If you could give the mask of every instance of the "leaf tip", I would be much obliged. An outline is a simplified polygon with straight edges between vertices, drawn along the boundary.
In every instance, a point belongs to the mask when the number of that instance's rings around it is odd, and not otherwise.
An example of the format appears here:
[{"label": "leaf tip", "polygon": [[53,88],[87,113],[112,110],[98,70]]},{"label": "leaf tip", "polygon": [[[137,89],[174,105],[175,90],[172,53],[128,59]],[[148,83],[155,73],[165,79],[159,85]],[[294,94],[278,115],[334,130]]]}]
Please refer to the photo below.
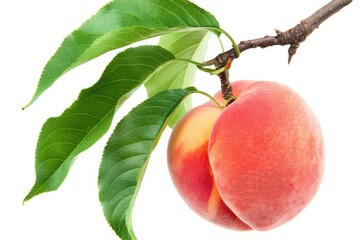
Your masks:
[{"label": "leaf tip", "polygon": [[32,103],[32,101],[31,101],[25,105],[20,109],[22,110],[26,110]]},{"label": "leaf tip", "polygon": [[25,110],[34,103],[37,98],[37,97],[34,96],[26,105],[22,107],[22,110]]},{"label": "leaf tip", "polygon": [[29,201],[29,200],[35,196],[32,192],[33,192],[33,189],[30,190],[30,191],[25,197],[22,202],[22,205],[26,205],[24,204]]},{"label": "leaf tip", "polygon": [[47,191],[43,191],[39,190],[38,186],[38,182],[36,180],[35,183],[32,187],[30,191],[28,193],[23,200],[23,205],[34,197],[42,193],[46,192]]}]

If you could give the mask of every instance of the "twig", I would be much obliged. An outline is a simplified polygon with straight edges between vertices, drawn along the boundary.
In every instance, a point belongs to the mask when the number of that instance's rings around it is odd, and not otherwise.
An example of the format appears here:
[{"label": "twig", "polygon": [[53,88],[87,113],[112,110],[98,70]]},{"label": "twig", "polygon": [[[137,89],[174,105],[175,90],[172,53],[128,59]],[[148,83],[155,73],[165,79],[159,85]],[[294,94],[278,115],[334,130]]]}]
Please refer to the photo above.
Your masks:
[{"label": "twig", "polygon": [[[264,48],[277,45],[290,45],[288,52],[288,63],[289,63],[299,47],[301,42],[305,41],[308,36],[326,20],[344,7],[351,3],[353,0],[333,0],[325,5],[310,16],[302,21],[294,27],[284,32],[276,30],[276,36],[266,36],[262,38],[239,42],[238,47],[241,53],[246,50],[259,47]],[[218,69],[223,67],[237,57],[234,48],[229,50],[208,61],[203,63],[208,66],[214,65]],[[233,97],[230,83],[228,77],[228,67],[225,74],[219,74],[222,86],[228,86],[231,88],[223,91],[223,96],[226,101],[227,100]]]}]

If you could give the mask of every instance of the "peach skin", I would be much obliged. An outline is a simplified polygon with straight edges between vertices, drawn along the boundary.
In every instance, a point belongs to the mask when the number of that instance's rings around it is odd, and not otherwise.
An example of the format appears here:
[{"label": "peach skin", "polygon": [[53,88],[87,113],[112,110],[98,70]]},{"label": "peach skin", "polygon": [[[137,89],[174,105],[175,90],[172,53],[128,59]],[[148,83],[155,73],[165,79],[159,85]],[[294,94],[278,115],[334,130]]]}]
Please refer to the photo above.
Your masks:
[{"label": "peach skin", "polygon": [[[193,109],[182,118],[174,129],[169,142],[168,153],[168,164],[171,177],[178,191],[185,201],[193,210],[206,219],[212,222],[231,229],[244,230],[254,229],[259,230],[268,230],[286,223],[304,209],[314,196],[320,184],[324,167],[324,149],[321,129],[316,117],[304,100],[293,90],[279,83],[264,81],[238,81],[233,84],[233,92],[236,100],[225,108],[219,108],[213,103],[207,103]],[[216,93],[215,98],[223,104],[220,93]]]},{"label": "peach skin", "polygon": [[204,218],[214,223],[230,229],[245,230],[251,229],[235,216],[235,215],[224,203],[219,195],[213,176],[208,156],[208,143],[211,129],[215,121],[221,112],[220,108],[210,105],[204,105],[193,109],[178,122],[172,133],[168,150],[168,165],[172,179],[178,191],[187,204],[197,213]]}]

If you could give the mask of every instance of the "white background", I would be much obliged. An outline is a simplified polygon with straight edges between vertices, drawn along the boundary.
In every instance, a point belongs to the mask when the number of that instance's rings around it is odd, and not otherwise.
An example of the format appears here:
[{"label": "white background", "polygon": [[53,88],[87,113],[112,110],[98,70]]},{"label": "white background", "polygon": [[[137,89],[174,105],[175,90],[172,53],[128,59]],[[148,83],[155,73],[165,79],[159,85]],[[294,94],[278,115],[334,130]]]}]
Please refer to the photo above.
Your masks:
[{"label": "white background", "polygon": [[[244,240],[257,239],[326,239],[332,237],[344,239],[360,239],[360,234],[358,230],[360,169],[359,158],[360,112],[359,75],[359,0],[355,2],[327,21],[302,44],[291,64],[287,66],[287,47],[277,47],[245,51],[234,64],[231,71],[232,80],[242,79],[269,80],[282,82],[292,87],[307,100],[317,115],[322,126],[326,147],[326,170],[320,190],[307,208],[291,222],[268,232],[236,232],[220,228],[201,219],[184,204],[175,190],[168,175],[166,163],[166,144],[170,131],[166,131],[152,157],[134,209],[134,228],[139,240],[158,239],[208,239]],[[0,239],[84,239],[91,240],[100,239],[113,240],[118,239],[103,217],[97,194],[97,174],[103,148],[109,135],[104,136],[97,144],[79,156],[66,180],[57,191],[41,195],[22,205],[22,200],[31,188],[35,179],[34,168],[34,155],[37,138],[42,125],[47,118],[58,115],[75,100],[80,90],[93,84],[98,78],[106,65],[119,50],[106,54],[66,74],[32,106],[25,111],[20,108],[29,101],[36,87],[42,68],[58,47],[62,39],[105,4],[106,0],[87,1],[79,0],[40,0],[26,1],[22,0],[0,6],[1,16],[1,88],[1,125],[0,198],[1,224]],[[274,27],[285,31],[296,24],[328,1],[283,1],[279,0],[265,1],[215,1],[193,0],[216,16],[222,28],[229,32],[237,42],[274,34]],[[218,78],[199,72],[196,81],[196,87],[212,94],[219,89]],[[136,98],[132,98],[116,116],[117,121],[144,96],[144,91],[139,91]],[[220,52],[219,44],[213,39],[209,44],[208,60]],[[207,99],[196,98],[196,104]],[[230,46],[224,37],[226,48]]]}]

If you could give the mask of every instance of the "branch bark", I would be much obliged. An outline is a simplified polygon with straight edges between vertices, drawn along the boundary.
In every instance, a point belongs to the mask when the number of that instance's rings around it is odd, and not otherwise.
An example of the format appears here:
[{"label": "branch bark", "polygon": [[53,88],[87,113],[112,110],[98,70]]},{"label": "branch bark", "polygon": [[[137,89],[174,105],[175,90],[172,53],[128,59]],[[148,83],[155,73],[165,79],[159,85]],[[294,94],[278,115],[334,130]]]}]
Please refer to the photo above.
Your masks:
[{"label": "branch bark", "polygon": [[[308,17],[304,19],[294,27],[284,32],[276,30],[276,36],[266,36],[262,38],[244,41],[242,41],[237,45],[241,53],[249,49],[260,47],[263,48],[278,45],[282,46],[289,45],[288,54],[288,63],[289,63],[302,42],[306,40],[307,37],[327,19],[352,2],[352,0],[333,0]],[[236,52],[233,48],[221,54],[210,60],[203,63],[208,66],[214,65],[218,69],[222,68],[228,65],[236,58]],[[225,67],[226,74],[219,74],[221,81],[223,97],[226,101],[227,100],[233,97],[230,83],[228,78],[229,76],[228,72],[229,68]],[[230,86],[227,90],[222,86]]]}]

